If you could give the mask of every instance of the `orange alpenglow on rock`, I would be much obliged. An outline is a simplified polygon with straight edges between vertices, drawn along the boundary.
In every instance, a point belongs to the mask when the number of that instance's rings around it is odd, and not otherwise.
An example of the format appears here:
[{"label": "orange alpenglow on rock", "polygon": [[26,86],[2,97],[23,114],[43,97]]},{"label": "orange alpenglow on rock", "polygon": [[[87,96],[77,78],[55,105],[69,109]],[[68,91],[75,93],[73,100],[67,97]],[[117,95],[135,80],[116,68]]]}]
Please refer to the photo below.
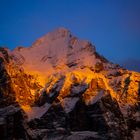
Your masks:
[{"label": "orange alpenglow on rock", "polygon": [[[42,104],[43,100],[39,101],[40,98],[45,98],[51,100],[48,102],[52,102],[51,96],[58,100],[58,101],[63,102],[64,97],[71,96],[72,91],[79,93],[83,100],[88,104],[98,95],[100,90],[104,91],[102,95],[109,92],[113,98],[114,98],[121,104],[125,102],[129,104],[138,104],[138,94],[140,78],[140,74],[135,72],[126,70],[117,65],[110,62],[96,52],[95,46],[86,40],[81,40],[76,37],[72,35],[70,31],[64,28],[60,28],[47,34],[39,39],[31,46],[26,48],[24,47],[18,47],[11,52],[9,51],[8,53],[11,58],[11,62],[7,64],[7,69],[12,81],[13,85],[16,95],[16,100],[23,108],[27,112],[31,112],[32,106],[36,103]],[[58,89],[59,95],[51,95],[53,89]],[[126,78],[129,78],[130,82],[126,82]]]},{"label": "orange alpenglow on rock", "polygon": [[[134,131],[135,131],[139,123],[140,83],[140,74],[136,72],[124,69],[118,65],[110,62],[96,52],[95,46],[88,41],[79,39],[71,34],[71,32],[64,28],[59,28],[38,39],[33,45],[27,48],[21,46],[12,51],[5,48],[0,48],[0,106],[5,108],[0,110],[1,125],[0,126],[5,133],[2,137],[6,137],[7,134],[12,134],[11,139],[16,139],[21,138],[16,132],[21,132],[22,135],[23,129],[27,135],[25,139],[29,136],[29,139],[58,139],[59,135],[63,139],[81,139],[81,137],[87,139],[89,138],[94,139],[116,139],[131,139],[135,137]],[[13,112],[12,119],[8,118]],[[6,128],[11,128],[11,123],[13,124],[11,129],[7,130]],[[13,129],[13,132],[8,132]]]}]

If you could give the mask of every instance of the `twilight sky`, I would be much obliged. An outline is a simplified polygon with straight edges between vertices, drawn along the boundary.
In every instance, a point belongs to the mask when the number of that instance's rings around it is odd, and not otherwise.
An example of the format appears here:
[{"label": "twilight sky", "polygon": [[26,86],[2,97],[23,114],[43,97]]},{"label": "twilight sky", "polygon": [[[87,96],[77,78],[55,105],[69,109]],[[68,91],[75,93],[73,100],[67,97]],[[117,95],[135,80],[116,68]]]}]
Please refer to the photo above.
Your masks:
[{"label": "twilight sky", "polygon": [[30,46],[34,41],[48,32],[58,27],[65,27],[69,29],[75,35],[82,39],[87,39],[94,43],[98,52],[113,62],[121,64],[124,64],[127,68],[135,70],[140,71],[140,0],[0,0],[0,45],[5,46],[11,49],[15,48],[17,46]]}]

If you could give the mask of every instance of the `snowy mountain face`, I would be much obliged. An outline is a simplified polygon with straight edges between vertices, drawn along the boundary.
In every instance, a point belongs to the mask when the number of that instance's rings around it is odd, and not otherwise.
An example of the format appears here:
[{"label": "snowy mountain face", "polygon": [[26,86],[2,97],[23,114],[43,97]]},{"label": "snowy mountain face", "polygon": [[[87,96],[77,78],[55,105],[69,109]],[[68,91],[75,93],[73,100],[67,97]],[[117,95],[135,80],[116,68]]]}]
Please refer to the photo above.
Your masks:
[{"label": "snowy mountain face", "polygon": [[43,77],[54,74],[64,74],[74,70],[74,69],[78,69],[84,67],[91,67],[95,65],[98,60],[100,63],[100,59],[96,59],[94,53],[95,55],[95,47],[93,46],[87,41],[80,40],[73,36],[71,34],[68,30],[61,28],[57,30],[53,32],[49,33],[45,36],[37,40],[31,47],[27,48],[16,48],[13,52],[13,56],[16,60],[17,58],[17,63],[19,63],[23,66],[26,71],[32,73],[32,72],[38,74],[38,75],[43,74]]},{"label": "snowy mountain face", "polygon": [[[99,140],[106,139],[111,139],[116,140],[120,139],[124,140],[128,139],[137,139],[140,121],[139,107],[140,97],[140,74],[135,72],[126,70],[117,65],[110,62],[96,52],[95,46],[88,41],[79,39],[71,34],[71,32],[64,28],[59,28],[38,39],[33,45],[27,48],[23,47],[17,47],[13,52],[5,48],[0,48],[0,125],[0,130],[4,131],[4,133],[0,134],[3,139],[11,138],[12,139],[30,139],[41,140],[39,139],[48,140],[90,140],[95,139]],[[12,132],[6,128],[10,127],[8,123],[9,119],[7,116],[11,117],[10,123],[12,124],[13,130]],[[16,127],[16,122],[20,122],[19,127]],[[7,110],[11,110],[10,116]],[[3,114],[2,112],[7,112]]]}]

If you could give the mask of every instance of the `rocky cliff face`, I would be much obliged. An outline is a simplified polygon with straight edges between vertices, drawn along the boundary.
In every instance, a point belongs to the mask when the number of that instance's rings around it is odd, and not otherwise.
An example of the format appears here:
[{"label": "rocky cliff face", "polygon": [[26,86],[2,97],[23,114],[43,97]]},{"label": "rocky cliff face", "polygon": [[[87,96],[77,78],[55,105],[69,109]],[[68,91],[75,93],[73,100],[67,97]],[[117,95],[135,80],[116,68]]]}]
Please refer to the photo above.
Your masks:
[{"label": "rocky cliff face", "polygon": [[[136,139],[138,136],[138,131],[140,126],[139,121],[140,117],[139,113],[140,89],[140,74],[135,72],[126,70],[117,65],[110,62],[96,52],[95,46],[88,41],[80,40],[71,34],[67,29],[61,28],[49,33],[35,42],[31,47],[26,48],[22,47],[18,47],[12,52],[4,48],[0,48],[0,106],[2,111],[0,111],[0,130],[4,131],[3,139],[16,139],[23,138],[21,139],[50,140],[74,140],[111,139],[115,140]],[[12,117],[11,128],[15,131],[11,132],[9,130],[9,120],[7,116]],[[3,116],[3,112],[12,106],[14,112],[9,114],[9,110]],[[19,130],[16,125],[19,121]]]}]

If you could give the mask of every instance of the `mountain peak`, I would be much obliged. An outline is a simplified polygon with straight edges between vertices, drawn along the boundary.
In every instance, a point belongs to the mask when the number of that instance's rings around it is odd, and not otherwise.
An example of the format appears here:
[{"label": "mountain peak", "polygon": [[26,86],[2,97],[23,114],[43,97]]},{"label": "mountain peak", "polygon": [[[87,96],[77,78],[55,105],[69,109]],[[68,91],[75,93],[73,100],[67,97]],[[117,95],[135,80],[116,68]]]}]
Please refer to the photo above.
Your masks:
[{"label": "mountain peak", "polygon": [[70,30],[64,27],[61,27],[57,28],[54,30],[52,30],[56,33],[70,33]]},{"label": "mountain peak", "polygon": [[38,46],[43,43],[50,42],[54,41],[58,39],[62,39],[66,38],[64,39],[69,40],[72,36],[71,32],[67,29],[63,27],[59,27],[61,28],[56,28],[56,29],[51,31],[45,35],[35,41],[32,45],[32,47],[37,46]]},{"label": "mountain peak", "polygon": [[[0,128],[4,133],[5,136],[0,138],[9,139],[20,139],[19,134],[23,135],[23,129],[29,138],[30,139],[58,139],[60,138],[69,140],[76,139],[96,139],[94,133],[96,132],[105,138],[98,137],[97,140],[110,139],[116,139],[116,135],[120,139],[133,139],[133,134],[139,123],[140,114],[139,116],[140,88],[140,74],[126,70],[108,61],[97,53],[95,47],[88,41],[79,39],[71,35],[70,31],[64,28],[58,28],[37,40],[30,48],[20,47],[11,52],[3,48],[0,48],[0,118],[2,118]],[[21,112],[15,112],[17,108],[21,107]],[[9,127],[14,130],[13,134],[9,129],[4,129]],[[16,107],[12,109],[10,106],[11,104]],[[7,107],[1,110],[2,106]],[[22,118],[21,113],[25,113]],[[9,117],[12,118],[9,123]],[[78,131],[79,137],[76,136]],[[9,110],[14,110],[13,113]],[[8,137],[10,133],[12,136]],[[92,133],[94,136],[90,137]]]},{"label": "mountain peak", "polygon": [[55,38],[60,38],[63,37],[61,38],[66,37],[71,37],[72,36],[71,32],[67,29],[63,27],[58,27],[60,28],[57,28],[54,30],[48,33],[46,36],[54,39],[54,38],[57,39]]}]

